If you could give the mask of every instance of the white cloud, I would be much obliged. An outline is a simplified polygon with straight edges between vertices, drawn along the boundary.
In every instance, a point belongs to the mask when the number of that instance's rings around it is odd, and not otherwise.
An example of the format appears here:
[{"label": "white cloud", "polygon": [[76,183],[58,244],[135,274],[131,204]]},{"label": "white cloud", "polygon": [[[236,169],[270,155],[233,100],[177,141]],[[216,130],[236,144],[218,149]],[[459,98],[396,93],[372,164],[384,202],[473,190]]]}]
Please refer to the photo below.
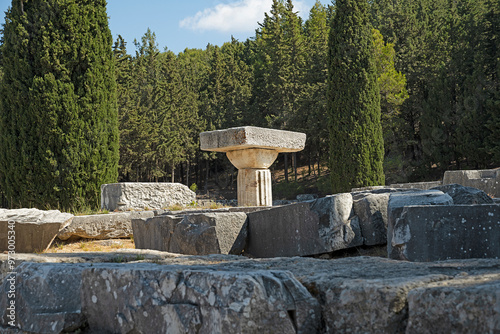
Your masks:
[{"label": "white cloud", "polygon": [[[257,27],[257,22],[262,22],[264,18],[264,13],[270,11],[273,0],[241,0],[236,2],[224,4],[219,4],[212,8],[208,8],[198,12],[193,16],[185,18],[178,23],[181,28],[186,28],[197,31],[206,31],[210,30],[214,31],[235,33],[240,32],[253,32]],[[307,7],[303,1],[294,1],[294,11],[299,11],[302,17],[308,14]]]}]

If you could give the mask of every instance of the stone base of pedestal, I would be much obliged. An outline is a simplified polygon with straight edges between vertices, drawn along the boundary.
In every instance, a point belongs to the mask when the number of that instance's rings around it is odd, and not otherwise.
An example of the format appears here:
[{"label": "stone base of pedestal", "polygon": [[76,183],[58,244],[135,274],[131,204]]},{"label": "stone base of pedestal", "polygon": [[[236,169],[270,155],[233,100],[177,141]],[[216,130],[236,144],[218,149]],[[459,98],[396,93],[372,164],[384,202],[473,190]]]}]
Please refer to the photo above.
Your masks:
[{"label": "stone base of pedestal", "polygon": [[238,173],[237,185],[238,193],[238,206],[272,206],[272,195],[271,174],[269,169],[240,169]]}]

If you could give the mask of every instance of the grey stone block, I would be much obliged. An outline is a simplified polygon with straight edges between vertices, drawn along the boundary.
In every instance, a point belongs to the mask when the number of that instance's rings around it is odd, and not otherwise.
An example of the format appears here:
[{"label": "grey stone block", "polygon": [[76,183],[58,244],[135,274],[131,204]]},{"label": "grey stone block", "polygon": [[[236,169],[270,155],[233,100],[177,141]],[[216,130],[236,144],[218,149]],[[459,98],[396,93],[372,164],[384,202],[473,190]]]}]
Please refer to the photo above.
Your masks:
[{"label": "grey stone block", "polygon": [[242,212],[219,212],[215,213],[198,213],[182,215],[163,215],[148,219],[136,219],[132,221],[132,225],[134,233],[134,240],[136,248],[141,249],[150,249],[166,251],[175,253],[195,255],[218,254],[228,254],[230,251],[246,219],[247,215]]},{"label": "grey stone block", "polygon": [[353,205],[355,215],[359,216],[359,221],[361,232],[365,245],[381,245],[387,243],[387,209],[389,198],[389,193],[381,194],[366,193],[366,194],[356,196]]},{"label": "grey stone block", "polygon": [[490,274],[488,275],[458,277],[451,281],[436,282],[413,290],[408,293],[408,300],[409,318],[406,333],[410,334],[431,333],[500,333],[500,274]]},{"label": "grey stone block", "polygon": [[[18,274],[25,279],[17,291],[27,303],[19,313],[19,331],[5,331],[5,298],[0,298],[0,333],[31,333],[30,325],[45,324],[49,333],[56,320],[55,330],[71,328],[73,333],[79,321],[68,322],[70,315],[82,314],[90,333],[122,333],[134,328],[137,333],[163,333],[166,326],[175,332],[189,331],[227,333],[283,332],[300,333],[403,333],[407,330],[412,333],[495,333],[498,320],[498,284],[500,280],[500,260],[490,259],[455,260],[432,263],[398,261],[376,257],[352,257],[333,260],[323,260],[304,257],[260,259],[223,255],[197,256],[180,256],[154,251],[122,250],[118,253],[74,254],[20,254],[20,261],[29,262],[18,267]],[[134,263],[101,263],[111,261],[122,254],[129,262],[142,255],[143,260],[162,264]],[[0,254],[0,263],[6,261],[7,255]],[[46,262],[65,262],[73,264],[50,263]],[[0,291],[9,288],[4,285]]]},{"label": "grey stone block", "polygon": [[[18,318],[17,329],[32,333],[54,333],[79,331],[88,323],[87,332],[92,333],[303,333],[319,333],[321,314],[319,303],[290,272],[274,270],[229,270],[219,271],[216,266],[195,267],[181,266],[163,266],[142,263],[130,264],[48,264],[30,263],[19,267],[19,274],[22,278],[17,288]],[[5,297],[0,300],[3,326],[8,323],[3,319],[6,314]]]},{"label": "grey stone block", "polygon": [[131,219],[150,218],[154,216],[153,211],[132,211],[130,212],[116,213],[93,215],[79,216],[75,216],[70,224],[64,228],[60,230],[57,236],[60,240],[67,240],[72,237],[74,238],[99,239],[128,238],[133,235]]},{"label": "grey stone block", "polygon": [[3,284],[2,298],[0,298],[0,306],[1,324],[6,325],[10,322],[8,307],[10,300],[14,300],[16,309],[15,320],[16,328],[31,333],[51,333],[72,332],[85,325],[85,318],[81,311],[81,304],[80,293],[82,280],[81,275],[83,268],[89,266],[84,264],[76,264],[71,266],[70,272],[67,265],[56,265],[52,264],[44,265],[27,262],[22,264],[16,269],[17,275],[13,276],[15,298],[8,298],[8,292],[10,288],[10,275],[5,278]]},{"label": "grey stone block", "polygon": [[473,170],[451,171],[446,171],[444,175],[443,181],[443,185],[452,184],[456,183],[465,186],[479,189],[483,191],[489,195],[493,197],[500,197],[500,170],[498,167],[497,169],[485,170]]},{"label": "grey stone block", "polygon": [[316,194],[300,194],[296,196],[296,200],[300,202],[309,201],[314,200],[318,198],[318,195]]},{"label": "grey stone block", "polygon": [[402,211],[394,226],[391,258],[413,261],[435,261],[453,259],[486,258],[496,258],[500,257],[500,215],[500,208],[497,204],[490,205],[475,205],[429,206],[415,206],[405,207]]},{"label": "grey stone block", "polygon": [[429,182],[421,182],[407,183],[391,184],[390,187],[392,188],[411,189],[428,190],[442,185],[442,181],[433,181]]},{"label": "grey stone block", "polygon": [[451,196],[454,204],[490,204],[494,203],[493,199],[487,195],[484,191],[474,188],[470,187],[466,187],[459,184],[446,184],[432,189],[441,191]]},{"label": "grey stone block", "polygon": [[248,239],[245,253],[258,257],[302,256],[319,254],[362,245],[363,241],[361,235],[358,217],[351,217],[352,206],[353,202],[351,194],[346,193],[329,196],[310,202],[293,204],[252,213],[248,213]]},{"label": "grey stone block", "polygon": [[[68,213],[62,213],[57,210],[44,211],[36,209],[16,209],[12,210],[4,209],[0,209],[0,252],[11,250],[15,250],[16,253],[29,253],[45,251],[51,244],[61,229],[68,225],[73,217],[73,215]],[[9,241],[11,245],[11,249],[9,249]],[[8,224],[12,222],[15,224]]]},{"label": "grey stone block", "polygon": [[177,183],[138,183],[129,182],[125,183],[105,184],[101,185],[101,209],[112,211],[118,210],[123,211],[129,210],[164,209],[172,205],[188,205],[196,202],[196,194],[183,184]]},{"label": "grey stone block", "polygon": [[408,191],[392,193],[389,198],[388,209],[387,243],[388,255],[390,257],[398,257],[397,253],[392,255],[393,249],[392,250],[393,231],[394,226],[396,223],[396,219],[399,218],[404,207],[418,205],[449,205],[453,204],[453,200],[449,195],[437,190],[410,190]]}]

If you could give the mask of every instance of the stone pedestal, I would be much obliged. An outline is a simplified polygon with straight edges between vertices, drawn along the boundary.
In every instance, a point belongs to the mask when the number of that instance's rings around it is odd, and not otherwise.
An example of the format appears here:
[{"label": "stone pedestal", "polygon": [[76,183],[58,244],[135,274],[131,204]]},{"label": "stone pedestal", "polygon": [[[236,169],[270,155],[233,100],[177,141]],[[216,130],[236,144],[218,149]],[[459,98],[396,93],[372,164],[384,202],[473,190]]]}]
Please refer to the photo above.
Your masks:
[{"label": "stone pedestal", "polygon": [[238,192],[238,206],[272,206],[272,193],[271,174],[269,168],[276,159],[280,152],[296,152],[304,149],[306,135],[302,133],[253,127],[242,127],[200,133],[201,150],[225,152],[232,164],[239,170],[237,182]]}]

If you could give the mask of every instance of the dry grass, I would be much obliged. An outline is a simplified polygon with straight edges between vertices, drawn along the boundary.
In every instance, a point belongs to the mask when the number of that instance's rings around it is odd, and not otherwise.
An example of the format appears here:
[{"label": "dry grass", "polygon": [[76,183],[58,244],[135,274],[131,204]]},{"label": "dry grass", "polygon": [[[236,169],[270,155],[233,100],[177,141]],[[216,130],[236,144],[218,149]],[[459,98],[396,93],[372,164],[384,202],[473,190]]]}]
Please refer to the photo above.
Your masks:
[{"label": "dry grass", "polygon": [[132,239],[120,239],[98,240],[90,240],[85,239],[74,242],[54,242],[50,248],[42,253],[70,253],[93,252],[113,252],[120,249],[135,249],[134,243]]}]

